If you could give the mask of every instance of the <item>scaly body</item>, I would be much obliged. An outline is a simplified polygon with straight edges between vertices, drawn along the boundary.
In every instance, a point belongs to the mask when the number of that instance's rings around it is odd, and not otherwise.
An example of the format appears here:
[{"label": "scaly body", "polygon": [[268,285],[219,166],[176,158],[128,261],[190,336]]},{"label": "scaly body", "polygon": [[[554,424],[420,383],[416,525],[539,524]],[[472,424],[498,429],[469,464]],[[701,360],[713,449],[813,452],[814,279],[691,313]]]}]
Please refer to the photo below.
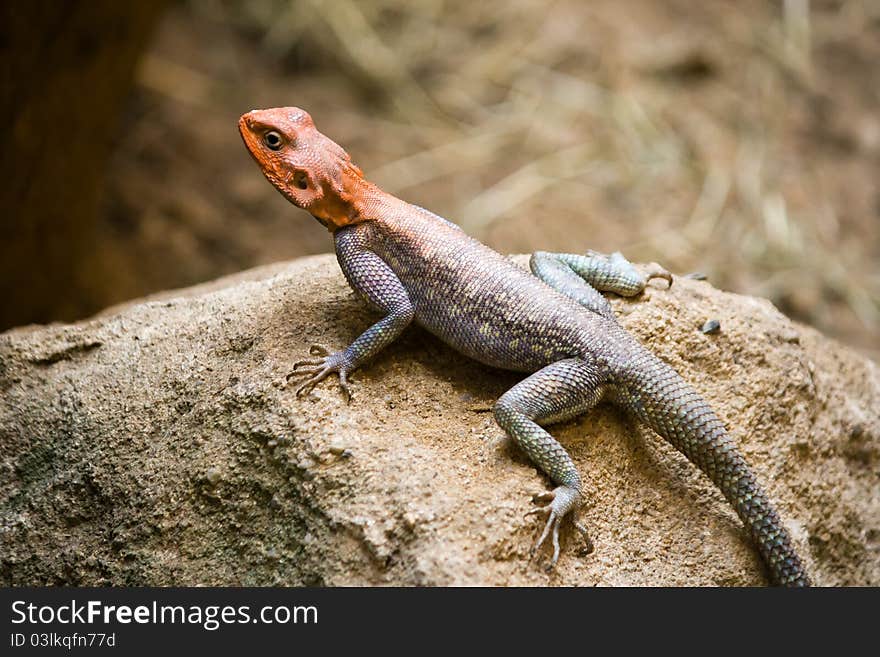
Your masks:
[{"label": "scaly body", "polygon": [[784,527],[748,465],[707,403],[671,368],[654,356],[618,324],[607,302],[597,290],[629,295],[640,292],[651,277],[672,278],[656,265],[644,275],[619,256],[535,253],[528,273],[444,219],[385,193],[365,180],[343,149],[316,130],[308,114],[294,107],[250,112],[242,117],[239,128],[247,146],[269,180],[293,203],[306,209],[333,232],[338,261],[350,285],[366,302],[385,315],[344,350],[329,354],[317,348],[300,373],[308,376],[302,392],[334,372],[348,395],[347,375],[391,342],[412,322],[419,324],[467,356],[496,367],[531,373],[499,399],[494,410],[497,422],[558,486],[545,496],[548,519],[536,548],[551,537],[554,564],[559,556],[558,526],[567,515],[575,515],[581,500],[581,477],[567,452],[542,426],[586,412],[603,398],[617,403],[674,445],[711,478],[734,507],[756,543],[775,584],[806,585],[810,582]]}]

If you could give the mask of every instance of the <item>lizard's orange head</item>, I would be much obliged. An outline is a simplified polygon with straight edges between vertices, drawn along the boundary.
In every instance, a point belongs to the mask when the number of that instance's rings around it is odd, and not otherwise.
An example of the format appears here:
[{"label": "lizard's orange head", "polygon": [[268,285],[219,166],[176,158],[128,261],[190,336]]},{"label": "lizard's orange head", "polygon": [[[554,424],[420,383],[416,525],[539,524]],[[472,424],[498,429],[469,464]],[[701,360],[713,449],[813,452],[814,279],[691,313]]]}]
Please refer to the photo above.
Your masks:
[{"label": "lizard's orange head", "polygon": [[239,130],[246,146],[268,180],[292,203],[308,211],[332,231],[358,221],[357,213],[352,206],[353,197],[362,178],[362,171],[351,162],[350,156],[337,144],[318,131],[308,113],[296,107],[252,110],[239,119]]}]

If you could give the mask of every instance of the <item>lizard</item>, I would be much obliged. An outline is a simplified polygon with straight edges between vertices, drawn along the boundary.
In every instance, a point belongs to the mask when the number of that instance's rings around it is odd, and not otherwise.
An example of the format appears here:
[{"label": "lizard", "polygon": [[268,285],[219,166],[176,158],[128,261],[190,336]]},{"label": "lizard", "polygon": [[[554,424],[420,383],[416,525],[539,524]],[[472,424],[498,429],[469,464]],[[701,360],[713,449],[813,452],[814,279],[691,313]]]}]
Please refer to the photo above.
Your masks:
[{"label": "lizard", "polygon": [[550,567],[555,566],[560,555],[559,532],[563,520],[571,516],[582,535],[587,531],[576,519],[583,498],[581,476],[566,449],[545,429],[547,425],[584,414],[604,399],[616,404],[668,441],[711,479],[735,510],[755,544],[774,585],[809,586],[811,582],[783,522],[732,438],[709,405],[674,369],[652,353],[620,325],[602,291],[631,296],[642,292],[650,278],[662,278],[672,285],[672,275],[656,263],[641,272],[621,255],[533,253],[528,271],[467,234],[455,223],[385,192],[369,181],[343,148],[317,130],[310,114],[294,106],[250,111],[239,118],[239,134],[266,178],[285,198],[317,219],[333,236],[337,260],[349,285],[370,307],[384,315],[344,349],[332,352],[320,345],[311,345],[309,358],[295,363],[291,374],[306,377],[296,395],[307,393],[332,373],[350,402],[349,375],[397,338],[411,322],[421,326],[463,354],[487,365],[528,374],[501,396],[492,408],[496,422],[556,486],[536,497],[543,505],[529,512],[548,514],[533,554],[550,539],[553,551]]}]

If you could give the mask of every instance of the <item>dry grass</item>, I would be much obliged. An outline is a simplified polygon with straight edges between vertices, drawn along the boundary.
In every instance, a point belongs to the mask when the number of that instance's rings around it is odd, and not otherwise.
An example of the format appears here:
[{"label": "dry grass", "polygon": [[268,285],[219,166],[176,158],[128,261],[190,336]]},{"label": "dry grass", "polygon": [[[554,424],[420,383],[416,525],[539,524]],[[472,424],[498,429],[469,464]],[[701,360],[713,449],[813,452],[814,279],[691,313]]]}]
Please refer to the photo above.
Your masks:
[{"label": "dry grass", "polygon": [[719,286],[770,298],[788,312],[877,356],[880,327],[880,199],[876,185],[880,171],[880,80],[875,62],[880,55],[880,3],[867,0],[758,2],[532,2],[293,0],[189,1],[183,17],[239,33],[266,65],[254,83],[255,72],[224,64],[212,72],[214,91],[200,89],[205,73],[194,73],[187,84],[186,62],[154,53],[142,77],[145,85],[174,101],[204,106],[221,98],[275,98],[265,87],[284,81],[323,128],[344,143],[377,182],[392,191],[450,217],[500,250],[622,250],[635,259],[658,260],[678,271],[702,270]]}]

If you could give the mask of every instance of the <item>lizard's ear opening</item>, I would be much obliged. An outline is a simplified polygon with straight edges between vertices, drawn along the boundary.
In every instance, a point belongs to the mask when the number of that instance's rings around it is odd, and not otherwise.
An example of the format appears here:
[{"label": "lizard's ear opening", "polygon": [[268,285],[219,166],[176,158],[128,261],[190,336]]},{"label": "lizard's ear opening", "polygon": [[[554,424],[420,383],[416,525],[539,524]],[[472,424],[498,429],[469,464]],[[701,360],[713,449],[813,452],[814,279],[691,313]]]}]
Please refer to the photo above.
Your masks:
[{"label": "lizard's ear opening", "polygon": [[323,188],[312,174],[304,169],[296,168],[284,176],[283,185],[278,188],[297,206],[312,212],[324,197],[324,192]]},{"label": "lizard's ear opening", "polygon": [[303,171],[298,171],[294,174],[293,183],[295,187],[301,190],[307,190],[309,187],[309,182],[308,175]]}]

